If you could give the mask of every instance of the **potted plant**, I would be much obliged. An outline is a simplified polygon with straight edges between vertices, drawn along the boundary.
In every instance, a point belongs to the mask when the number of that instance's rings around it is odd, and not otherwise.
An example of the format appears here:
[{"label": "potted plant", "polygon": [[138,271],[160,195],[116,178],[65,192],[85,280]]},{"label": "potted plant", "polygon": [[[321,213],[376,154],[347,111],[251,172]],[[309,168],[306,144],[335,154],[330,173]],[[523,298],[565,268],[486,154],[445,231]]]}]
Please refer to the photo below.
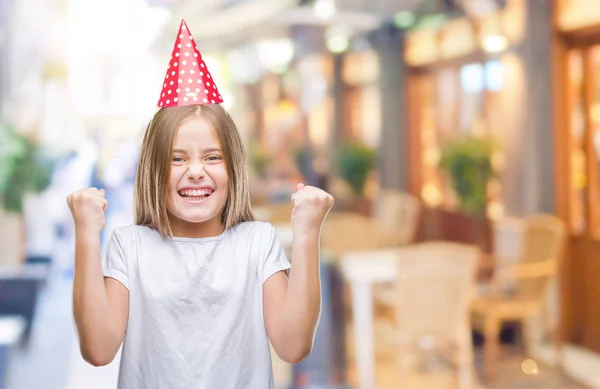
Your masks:
[{"label": "potted plant", "polygon": [[24,199],[27,194],[36,194],[41,192],[49,186],[53,169],[53,161],[46,157],[39,145],[28,137],[17,132],[6,124],[0,124],[0,216],[3,220],[1,224],[3,229],[0,239],[6,240],[0,244],[3,248],[0,252],[0,263],[19,263],[23,261],[25,254],[25,235],[23,217],[23,207]]},{"label": "potted plant", "polygon": [[469,215],[485,216],[487,208],[487,189],[489,181],[496,176],[492,164],[492,159],[495,148],[495,142],[490,137],[468,136],[452,139],[443,145],[441,154],[440,167],[448,176],[452,187],[458,198],[459,210]]},{"label": "potted plant", "polygon": [[368,213],[368,207],[367,200],[364,195],[365,186],[367,182],[369,175],[375,166],[375,154],[372,149],[361,143],[349,143],[340,147],[337,154],[337,168],[342,179],[347,183],[351,190],[354,197],[354,203],[360,213]]}]

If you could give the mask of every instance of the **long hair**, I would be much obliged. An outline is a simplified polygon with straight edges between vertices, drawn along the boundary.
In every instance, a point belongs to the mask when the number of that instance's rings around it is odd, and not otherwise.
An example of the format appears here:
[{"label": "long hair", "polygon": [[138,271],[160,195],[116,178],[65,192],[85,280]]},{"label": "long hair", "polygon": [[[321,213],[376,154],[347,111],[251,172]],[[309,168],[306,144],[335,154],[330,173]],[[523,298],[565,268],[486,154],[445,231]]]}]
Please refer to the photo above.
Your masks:
[{"label": "long hair", "polygon": [[166,204],[171,166],[173,141],[177,130],[186,119],[194,115],[201,115],[211,123],[218,137],[227,169],[229,192],[221,217],[222,224],[228,229],[244,221],[254,220],[250,202],[249,185],[244,146],[241,137],[233,120],[224,108],[217,104],[193,105],[179,107],[169,107],[160,109],[154,116],[147,128],[144,136],[140,154],[134,189],[134,224],[151,227],[164,236],[173,236]]}]

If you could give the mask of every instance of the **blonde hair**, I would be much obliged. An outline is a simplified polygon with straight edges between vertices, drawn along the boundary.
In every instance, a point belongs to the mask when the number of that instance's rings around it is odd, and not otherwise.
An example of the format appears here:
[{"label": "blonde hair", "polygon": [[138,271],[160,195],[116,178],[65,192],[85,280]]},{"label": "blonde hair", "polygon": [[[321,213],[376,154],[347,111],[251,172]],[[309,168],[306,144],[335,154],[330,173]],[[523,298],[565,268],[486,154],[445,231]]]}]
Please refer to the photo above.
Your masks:
[{"label": "blonde hair", "polygon": [[140,154],[134,189],[134,224],[151,227],[164,236],[173,236],[165,200],[168,194],[173,142],[176,132],[184,121],[194,115],[201,115],[211,123],[218,136],[228,174],[229,194],[221,216],[221,223],[228,229],[242,222],[254,220],[250,203],[249,186],[244,146],[240,135],[234,122],[226,110],[217,104],[162,108],[154,115],[145,132]]}]

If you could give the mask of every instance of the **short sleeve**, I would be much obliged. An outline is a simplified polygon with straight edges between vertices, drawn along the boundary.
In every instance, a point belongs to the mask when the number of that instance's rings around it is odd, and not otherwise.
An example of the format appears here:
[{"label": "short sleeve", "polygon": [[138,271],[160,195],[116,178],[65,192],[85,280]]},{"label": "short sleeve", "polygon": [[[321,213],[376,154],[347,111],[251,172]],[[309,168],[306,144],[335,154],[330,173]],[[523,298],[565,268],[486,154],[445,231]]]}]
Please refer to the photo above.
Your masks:
[{"label": "short sleeve", "polygon": [[115,279],[124,285],[129,290],[129,274],[126,255],[123,247],[123,243],[121,238],[115,229],[111,234],[110,238],[105,247],[102,254],[102,269],[104,277],[109,277]]},{"label": "short sleeve", "polygon": [[266,256],[264,257],[260,266],[259,267],[259,275],[261,283],[263,283],[273,275],[280,271],[289,269],[291,265],[281,244],[278,236],[274,227],[269,224],[265,238],[265,244],[267,244]]}]

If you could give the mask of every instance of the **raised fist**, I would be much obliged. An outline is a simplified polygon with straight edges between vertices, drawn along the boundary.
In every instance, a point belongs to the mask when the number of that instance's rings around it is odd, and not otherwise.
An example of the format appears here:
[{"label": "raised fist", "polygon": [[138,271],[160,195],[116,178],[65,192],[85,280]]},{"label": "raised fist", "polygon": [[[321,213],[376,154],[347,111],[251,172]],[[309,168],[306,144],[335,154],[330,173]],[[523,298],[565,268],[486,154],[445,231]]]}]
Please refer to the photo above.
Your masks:
[{"label": "raised fist", "polygon": [[333,197],[328,193],[319,188],[302,184],[297,184],[297,190],[292,196],[293,208],[291,220],[293,229],[295,233],[303,233],[320,232],[323,221],[333,205],[334,201]]},{"label": "raised fist", "polygon": [[105,211],[108,205],[108,202],[105,197],[105,190],[94,188],[92,187],[79,190],[68,195],[66,200],[72,214],[76,229],[80,229],[92,233],[100,233],[105,224]]}]

